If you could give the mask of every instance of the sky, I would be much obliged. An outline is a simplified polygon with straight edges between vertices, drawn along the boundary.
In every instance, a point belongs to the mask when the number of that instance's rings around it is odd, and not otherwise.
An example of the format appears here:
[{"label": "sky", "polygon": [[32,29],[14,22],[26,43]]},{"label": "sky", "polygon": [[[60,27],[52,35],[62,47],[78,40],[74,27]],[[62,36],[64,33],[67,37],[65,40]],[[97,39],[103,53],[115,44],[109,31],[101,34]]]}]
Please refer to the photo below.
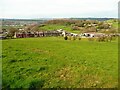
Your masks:
[{"label": "sky", "polygon": [[86,18],[90,17],[97,18],[117,18],[118,16],[118,1],[120,0],[1,0],[0,7],[0,18],[9,18],[28,19],[35,18],[33,19],[42,18]]}]

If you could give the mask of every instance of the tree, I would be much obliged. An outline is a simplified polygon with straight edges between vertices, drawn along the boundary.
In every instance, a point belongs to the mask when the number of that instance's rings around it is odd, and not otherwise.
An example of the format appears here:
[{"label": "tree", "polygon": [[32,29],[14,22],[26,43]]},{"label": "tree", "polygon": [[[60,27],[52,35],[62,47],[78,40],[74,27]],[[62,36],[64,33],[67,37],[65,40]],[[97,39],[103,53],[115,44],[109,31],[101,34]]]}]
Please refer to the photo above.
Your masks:
[{"label": "tree", "polygon": [[80,22],[76,22],[75,25],[76,26],[80,27],[84,27],[84,24],[86,24],[82,21],[78,21]]},{"label": "tree", "polygon": [[10,27],[8,33],[8,35],[7,36],[12,38],[14,36],[15,32],[19,32],[17,31],[19,30],[13,27]]},{"label": "tree", "polygon": [[7,30],[3,28],[2,31],[3,32],[7,32]]},{"label": "tree", "polygon": [[97,32],[97,29],[94,27],[86,27],[84,30],[84,32]]},{"label": "tree", "polygon": [[35,26],[30,29],[33,31],[39,31],[39,26]]},{"label": "tree", "polygon": [[108,31],[110,31],[110,33],[117,33],[119,31],[115,28],[116,29],[112,28]]},{"label": "tree", "polygon": [[74,26],[73,25],[72,30],[79,30],[79,27],[78,26]]},{"label": "tree", "polygon": [[110,25],[109,24],[99,23],[97,28],[100,29],[110,29]]}]

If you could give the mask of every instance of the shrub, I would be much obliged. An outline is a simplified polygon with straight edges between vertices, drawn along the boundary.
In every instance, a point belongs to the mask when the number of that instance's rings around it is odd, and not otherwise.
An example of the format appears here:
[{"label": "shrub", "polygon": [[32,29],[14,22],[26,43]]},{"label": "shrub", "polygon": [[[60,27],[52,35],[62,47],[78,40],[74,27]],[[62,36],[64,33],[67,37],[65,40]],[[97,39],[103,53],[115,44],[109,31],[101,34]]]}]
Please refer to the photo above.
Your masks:
[{"label": "shrub", "polygon": [[117,37],[115,36],[116,37],[112,37],[112,40],[116,40]]},{"label": "shrub", "polygon": [[94,41],[94,38],[88,38],[89,41]]},{"label": "shrub", "polygon": [[81,40],[81,37],[78,37],[78,40]]},{"label": "shrub", "polygon": [[69,38],[66,36],[63,38],[66,40]]},{"label": "shrub", "polygon": [[113,37],[111,36],[101,36],[103,37],[99,37],[98,36],[97,41],[101,42],[105,42],[106,41],[107,42],[113,40]]},{"label": "shrub", "polygon": [[98,37],[97,40],[99,42],[105,42],[105,38],[106,39],[103,35],[102,37]]},{"label": "shrub", "polygon": [[74,36],[71,38],[74,40],[76,40],[76,37]]},{"label": "shrub", "polygon": [[111,36],[106,37],[108,38],[108,41],[112,41],[113,39],[113,37]]},{"label": "shrub", "polygon": [[71,40],[71,36],[68,36],[68,40]]},{"label": "shrub", "polygon": [[108,37],[106,37],[105,40],[107,43],[109,41]]},{"label": "shrub", "polygon": [[78,26],[74,26],[73,25],[72,30],[79,30],[79,27]]},{"label": "shrub", "polygon": [[10,26],[9,31],[7,37],[13,38],[13,37],[16,31],[17,33],[18,31],[18,29],[11,27]]}]

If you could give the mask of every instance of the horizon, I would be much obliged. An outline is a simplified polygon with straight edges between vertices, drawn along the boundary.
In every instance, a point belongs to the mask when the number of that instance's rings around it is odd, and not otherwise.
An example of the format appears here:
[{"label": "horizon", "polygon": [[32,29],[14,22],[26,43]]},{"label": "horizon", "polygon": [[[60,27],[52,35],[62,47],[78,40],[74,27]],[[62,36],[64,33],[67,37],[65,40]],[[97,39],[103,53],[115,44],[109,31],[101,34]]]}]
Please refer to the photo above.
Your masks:
[{"label": "horizon", "polygon": [[95,19],[93,18],[98,19],[119,19],[116,17],[72,17],[68,18],[70,17],[66,18],[62,17],[64,18],[55,18],[47,17],[45,18],[0,18],[1,19],[16,19],[23,20],[21,19],[31,20],[31,19],[35,20],[44,19],[78,19],[76,18],[80,19],[78,18],[83,19]]},{"label": "horizon", "polygon": [[0,19],[36,19],[36,20],[39,19],[64,19],[77,18],[107,18],[110,19],[108,18],[117,19],[120,17],[47,17],[35,18],[6,18],[2,17],[2,18],[0,16]]}]

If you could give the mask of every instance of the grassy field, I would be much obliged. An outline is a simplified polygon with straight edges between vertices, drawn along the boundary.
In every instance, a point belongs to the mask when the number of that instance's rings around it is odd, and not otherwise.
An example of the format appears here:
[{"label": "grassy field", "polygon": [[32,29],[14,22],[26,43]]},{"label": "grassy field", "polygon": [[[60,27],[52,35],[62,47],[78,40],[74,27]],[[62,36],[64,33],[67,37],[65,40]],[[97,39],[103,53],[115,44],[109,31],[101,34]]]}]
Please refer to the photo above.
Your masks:
[{"label": "grassy field", "polygon": [[[82,29],[83,31],[85,27],[83,28],[81,28],[81,30],[73,30],[71,25],[67,25],[66,27],[66,25],[54,24],[47,24],[44,26],[39,28],[41,31],[41,29],[44,30],[53,30],[62,29],[66,31],[79,34],[80,33],[81,33]],[[108,20],[103,22],[107,23],[111,23],[112,24],[111,27],[115,29],[119,28],[118,27],[118,21],[115,22],[114,20]]]},{"label": "grassy field", "polygon": [[120,27],[120,23],[117,22],[119,21],[114,22],[114,20],[109,20],[106,22],[111,23],[112,23],[112,27],[114,28],[118,28],[118,24]]},{"label": "grassy field", "polygon": [[72,41],[67,40],[66,42],[62,37],[46,37],[44,38],[37,38],[15,39],[3,40],[2,43],[3,47],[2,48],[2,63],[3,75],[2,79],[3,81],[3,85],[1,85],[5,88],[10,88],[8,87],[15,88],[59,88],[59,87],[63,88],[67,87],[68,88],[103,88],[101,87],[108,88],[113,88],[118,86],[118,43],[116,39],[116,41],[108,42],[103,42],[89,41],[85,39]]},{"label": "grassy field", "polygon": [[41,29],[46,30],[53,30],[62,29],[69,32],[76,33],[80,33],[80,30],[72,30],[72,27],[70,25],[66,26],[57,24],[47,24],[46,26],[42,27],[40,27]]}]

